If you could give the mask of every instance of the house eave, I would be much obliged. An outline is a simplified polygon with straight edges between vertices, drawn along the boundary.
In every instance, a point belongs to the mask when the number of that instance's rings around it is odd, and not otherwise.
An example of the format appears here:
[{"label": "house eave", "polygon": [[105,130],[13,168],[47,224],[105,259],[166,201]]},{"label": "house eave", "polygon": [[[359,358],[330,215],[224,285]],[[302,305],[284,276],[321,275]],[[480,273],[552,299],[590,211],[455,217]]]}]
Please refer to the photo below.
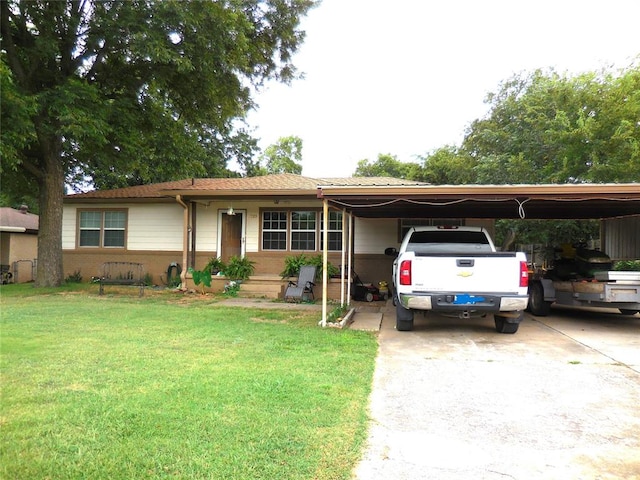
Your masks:
[{"label": "house eave", "polygon": [[316,190],[269,189],[247,189],[203,190],[181,189],[179,190],[164,190],[160,191],[161,194],[173,197],[179,195],[185,198],[235,198],[240,197],[245,198],[249,197],[254,198],[260,198],[285,197],[296,198],[305,197],[316,198]]}]

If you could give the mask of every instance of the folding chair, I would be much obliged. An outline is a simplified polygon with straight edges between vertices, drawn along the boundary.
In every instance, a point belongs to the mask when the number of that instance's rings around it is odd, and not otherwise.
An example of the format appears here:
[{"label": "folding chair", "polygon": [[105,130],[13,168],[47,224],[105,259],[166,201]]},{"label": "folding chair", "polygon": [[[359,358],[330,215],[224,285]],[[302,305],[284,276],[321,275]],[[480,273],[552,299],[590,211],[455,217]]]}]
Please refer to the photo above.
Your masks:
[{"label": "folding chair", "polygon": [[314,299],[313,288],[315,285],[314,281],[316,273],[316,267],[312,265],[301,266],[297,282],[290,281],[285,292],[284,297],[285,300],[290,299],[294,301],[299,301],[304,300],[305,295],[310,295],[311,299]]}]

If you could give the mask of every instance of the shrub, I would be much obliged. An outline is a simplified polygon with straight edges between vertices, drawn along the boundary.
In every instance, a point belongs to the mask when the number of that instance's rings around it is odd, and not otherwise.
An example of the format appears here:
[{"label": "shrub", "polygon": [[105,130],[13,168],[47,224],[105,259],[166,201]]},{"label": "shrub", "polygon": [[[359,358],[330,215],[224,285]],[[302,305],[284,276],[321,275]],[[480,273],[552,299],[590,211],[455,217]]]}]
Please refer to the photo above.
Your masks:
[{"label": "shrub", "polygon": [[239,280],[246,280],[255,272],[255,262],[252,261],[245,257],[232,256],[229,261],[224,270],[225,276],[232,280],[238,281]]},{"label": "shrub", "polygon": [[[297,277],[300,271],[300,267],[304,265],[312,265],[316,267],[316,280],[320,279],[322,275],[322,267],[323,263],[321,254],[313,256],[308,256],[303,253],[299,254],[300,255],[289,256],[285,258],[285,268],[280,274],[283,279],[290,277]],[[329,278],[340,274],[339,268],[328,262],[327,269]]]},{"label": "shrub", "polygon": [[68,283],[81,283],[82,281],[82,276],[80,272],[80,270],[77,270],[65,278],[65,282]]},{"label": "shrub", "polygon": [[209,271],[212,275],[216,275],[220,272],[225,272],[226,266],[220,257],[212,257],[209,261],[205,266],[203,270]]},{"label": "shrub", "polygon": [[619,261],[614,264],[613,270],[620,271],[640,271],[640,260],[622,260],[624,261]]}]

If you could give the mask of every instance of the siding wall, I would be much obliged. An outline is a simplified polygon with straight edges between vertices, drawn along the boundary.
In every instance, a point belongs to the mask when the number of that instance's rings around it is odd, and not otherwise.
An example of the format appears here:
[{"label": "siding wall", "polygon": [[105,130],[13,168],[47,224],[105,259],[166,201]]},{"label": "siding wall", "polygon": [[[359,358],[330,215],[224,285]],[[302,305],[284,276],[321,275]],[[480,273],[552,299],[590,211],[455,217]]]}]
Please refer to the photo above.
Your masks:
[{"label": "siding wall", "polygon": [[76,211],[84,209],[105,209],[122,208],[127,209],[127,250],[154,251],[172,250],[182,251],[183,239],[183,230],[182,225],[183,209],[179,204],[166,204],[93,204],[80,207],[76,205],[65,205],[63,209],[63,225],[62,242],[63,250],[76,250],[76,237],[78,216]]},{"label": "siding wall", "polygon": [[[79,269],[84,281],[89,281],[93,275],[98,277],[102,263],[109,261],[129,261],[142,263],[155,284],[166,284],[168,266],[174,262],[182,266],[183,228],[183,208],[178,204],[166,203],[162,204],[93,204],[85,206],[65,205],[63,212],[63,266],[66,277]],[[284,268],[285,257],[302,252],[264,252],[260,250],[260,208],[289,209],[314,209],[320,211],[322,204],[316,201],[281,201],[277,204],[271,202],[235,201],[214,202],[196,205],[196,251],[195,268],[201,268],[213,257],[217,256],[217,245],[218,223],[221,212],[226,212],[231,205],[235,211],[245,211],[245,245],[247,257],[255,262],[256,274],[279,274]],[[128,213],[127,234],[127,249],[76,248],[77,209],[95,209],[126,208]],[[329,261],[338,267],[341,261],[339,252],[329,254]],[[305,252],[313,256],[321,252]]]},{"label": "siding wall", "polygon": [[[176,203],[159,204],[90,204],[85,208],[126,208],[128,212],[127,249],[96,249],[76,248],[77,205],[65,205],[63,213],[63,256],[65,277],[79,269],[85,281],[99,274],[101,264],[106,261],[132,261],[142,263],[155,284],[166,284],[168,266],[174,261],[182,266],[183,228],[183,208]],[[320,212],[322,205],[320,201],[304,201],[282,200],[276,204],[272,201],[239,201],[233,200],[196,205],[196,268],[202,268],[211,257],[217,256],[217,239],[219,215],[231,206],[237,211],[245,211],[245,247],[247,257],[255,262],[256,274],[279,274],[284,268],[284,261],[287,256],[300,253],[288,251],[278,252],[260,250],[260,208],[289,209],[314,209]],[[354,218],[354,269],[362,281],[376,284],[381,281],[391,282],[391,266],[394,258],[383,255],[386,247],[399,247],[398,219],[374,219]],[[493,235],[493,220],[468,219],[466,225],[485,226]],[[341,252],[331,252],[328,260],[337,267],[341,264]],[[304,253],[312,255],[321,253],[317,251]]]},{"label": "siding wall", "polygon": [[614,260],[631,260],[640,259],[640,216],[628,217],[602,220],[602,237],[601,245],[604,252]]}]

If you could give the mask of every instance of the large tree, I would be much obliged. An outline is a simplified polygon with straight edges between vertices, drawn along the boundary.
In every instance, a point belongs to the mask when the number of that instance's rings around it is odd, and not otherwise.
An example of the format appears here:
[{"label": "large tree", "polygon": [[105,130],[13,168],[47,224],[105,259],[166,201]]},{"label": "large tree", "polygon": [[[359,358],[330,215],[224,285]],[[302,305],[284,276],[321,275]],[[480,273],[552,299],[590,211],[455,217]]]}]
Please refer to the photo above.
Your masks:
[{"label": "large tree", "polygon": [[422,180],[432,184],[444,185],[471,184],[476,180],[474,168],[476,164],[475,160],[469,155],[462,151],[457,147],[449,145],[438,149],[424,156],[418,156],[423,162],[422,170],[420,174]]},{"label": "large tree", "polygon": [[487,100],[492,109],[487,117],[473,122],[462,146],[477,162],[476,171],[478,183],[539,183],[616,182],[637,181],[640,177],[640,129],[637,122],[640,117],[640,63],[636,63],[619,72],[590,72],[572,77],[538,71],[525,75],[518,75],[503,83],[497,93],[490,94]]},{"label": "large tree", "polygon": [[360,160],[357,165],[354,176],[358,177],[369,177],[386,176],[396,178],[402,178],[406,179],[419,180],[421,167],[417,163],[409,162],[403,162],[397,159],[397,156],[389,154],[379,154],[376,161],[371,161],[367,159]]},{"label": "large tree", "polygon": [[303,144],[302,139],[296,136],[280,137],[276,143],[268,146],[263,153],[261,159],[264,165],[265,173],[270,174],[289,173],[298,174],[302,174],[302,152]]},{"label": "large tree", "polygon": [[171,179],[177,177],[227,174],[226,161],[235,154],[241,166],[253,152],[256,143],[244,132],[237,129],[238,122],[253,105],[250,88],[272,78],[288,81],[296,75],[290,59],[304,38],[298,20],[313,6],[313,0],[160,1],[146,0],[69,0],[65,1],[3,0],[0,5],[2,45],[2,187],[38,192],[40,224],[36,286],[57,286],[63,281],[61,240],[62,202],[66,184],[89,183],[99,187],[113,187]]}]

